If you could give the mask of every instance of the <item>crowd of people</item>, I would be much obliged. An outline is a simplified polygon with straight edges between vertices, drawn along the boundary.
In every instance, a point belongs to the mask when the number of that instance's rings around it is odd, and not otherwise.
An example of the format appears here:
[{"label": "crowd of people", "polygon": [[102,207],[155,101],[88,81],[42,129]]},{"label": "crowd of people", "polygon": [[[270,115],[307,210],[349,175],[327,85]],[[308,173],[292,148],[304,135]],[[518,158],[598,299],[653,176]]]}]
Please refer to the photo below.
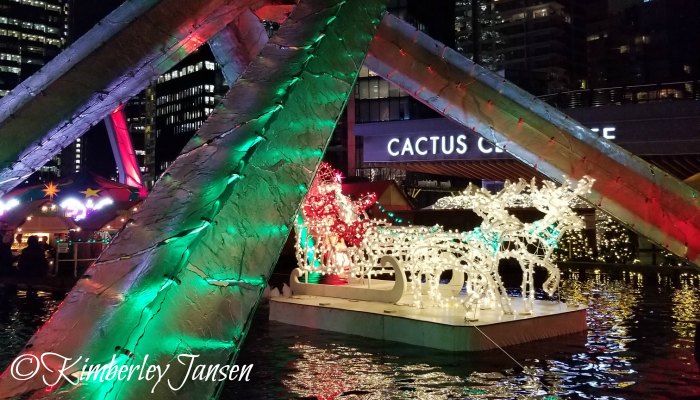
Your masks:
[{"label": "crowd of people", "polygon": [[37,236],[29,236],[26,241],[27,246],[16,256],[12,251],[12,245],[15,238],[20,244],[22,241],[22,235],[14,236],[13,232],[9,231],[2,232],[2,241],[0,244],[0,276],[13,276],[37,278],[46,276],[49,270],[49,264],[46,255],[51,252],[51,247],[48,242],[48,238],[44,236],[40,238]]}]

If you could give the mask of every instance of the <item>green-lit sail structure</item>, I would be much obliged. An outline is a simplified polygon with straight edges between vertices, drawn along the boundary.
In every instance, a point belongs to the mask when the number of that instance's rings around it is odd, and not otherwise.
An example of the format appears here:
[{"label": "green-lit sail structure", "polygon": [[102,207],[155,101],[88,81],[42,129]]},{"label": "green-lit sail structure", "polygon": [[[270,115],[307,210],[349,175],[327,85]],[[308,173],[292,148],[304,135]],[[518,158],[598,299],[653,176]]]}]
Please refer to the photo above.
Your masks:
[{"label": "green-lit sail structure", "polygon": [[[128,0],[66,51],[0,101],[0,191],[7,192],[69,143],[198,47],[209,40],[232,88],[156,185],[144,204],[70,293],[52,317],[32,338],[22,354],[58,353],[66,357],[89,357],[91,363],[109,363],[113,358],[120,365],[139,365],[148,357],[150,364],[171,364],[167,377],[178,383],[188,372],[176,359],[177,354],[198,354],[197,364],[234,364],[252,315],[350,92],[363,60],[372,69],[444,115],[477,132],[556,181],[588,175],[597,180],[589,200],[649,238],[697,264],[700,260],[700,209],[696,191],[605,140],[501,78],[485,70],[385,12],[385,0],[302,0],[298,2],[251,0]],[[131,380],[46,386],[40,375],[20,382],[7,370],[0,378],[0,398],[23,396],[62,398],[215,398],[222,382],[190,381],[176,392],[165,382]],[[279,32],[268,41],[255,18],[282,21]]]},{"label": "green-lit sail structure", "polygon": [[[233,362],[272,268],[289,233],[291,225],[347,99],[385,7],[383,0],[303,0],[297,5],[276,34],[253,59],[208,120],[161,179],[130,222],[72,290],[50,322],[32,339],[30,352],[50,351],[70,357],[89,357],[91,362],[105,364],[116,354],[118,363],[140,365],[148,355],[149,364],[172,365],[168,374],[174,386],[187,375],[187,366],[172,361],[179,354],[197,354],[197,364],[228,364]],[[128,381],[94,382],[56,387],[53,396],[72,398],[136,398],[151,393],[155,381]],[[211,398],[216,394],[221,382],[191,382],[176,392],[164,382],[155,387],[155,397]],[[41,378],[21,382],[6,374],[0,383],[0,396],[7,397],[47,389]]]}]

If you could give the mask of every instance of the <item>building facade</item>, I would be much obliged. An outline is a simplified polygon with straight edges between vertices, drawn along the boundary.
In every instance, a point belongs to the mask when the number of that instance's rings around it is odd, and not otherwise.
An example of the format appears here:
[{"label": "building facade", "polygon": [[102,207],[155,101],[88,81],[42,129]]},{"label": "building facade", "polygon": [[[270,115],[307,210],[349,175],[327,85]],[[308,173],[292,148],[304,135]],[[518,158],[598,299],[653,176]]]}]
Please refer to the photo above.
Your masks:
[{"label": "building facade", "polygon": [[145,183],[148,188],[152,187],[155,181],[154,159],[155,151],[155,105],[156,101],[155,88],[151,86],[135,97],[130,100],[126,105],[124,110],[126,117],[128,129],[138,164]]},{"label": "building facade", "polygon": [[[607,15],[591,26],[586,38],[588,66],[587,75],[590,89],[615,86],[628,86],[690,81],[700,78],[700,53],[696,50],[700,40],[700,30],[696,26],[700,16],[700,3],[692,0],[658,0],[650,1],[639,0],[627,2],[610,1]],[[668,92],[671,97],[677,94]]]},{"label": "building facade", "polygon": [[[36,72],[60,52],[66,46],[69,39],[69,19],[71,11],[71,0],[7,0],[0,2],[0,97],[4,96],[22,81]],[[39,181],[60,175],[61,170],[67,168],[62,157],[56,157],[35,174],[34,179]],[[70,160],[74,167],[76,154],[81,154],[73,151]]]},{"label": "building facade", "polygon": [[[493,3],[494,12],[498,13],[499,22],[493,28],[499,33],[502,46],[497,47],[493,46],[488,50],[502,55],[503,61],[502,65],[506,78],[529,92],[539,95],[580,88],[584,78],[585,64],[585,40],[586,8],[579,2],[568,0],[545,1],[537,0],[503,0]],[[487,50],[484,55],[490,55]]]},{"label": "building facade", "polygon": [[46,63],[59,53],[67,44],[69,32],[69,25],[70,4],[69,0],[7,0],[0,3],[0,98],[22,81],[37,71]]},{"label": "building facade", "polygon": [[[354,134],[355,124],[395,121],[417,120],[429,118],[438,118],[438,114],[389,82],[377,76],[374,72],[363,66],[360,70],[353,94],[349,100],[347,111],[338,126],[328,149],[326,159],[349,176],[358,176],[370,179],[392,179],[401,182],[406,179],[406,171],[374,165],[363,161],[362,156],[364,146],[363,138]],[[428,2],[405,0],[395,0],[389,3],[389,12],[403,19],[438,40],[451,46],[455,44],[455,2],[451,0],[439,0]]]},{"label": "building facade", "polygon": [[179,154],[183,147],[201,126],[213,110],[218,100],[227,90],[221,70],[208,46],[201,46],[198,50],[186,58],[170,71],[160,77],[155,85],[155,143],[153,156],[147,155],[154,163],[146,167],[153,171],[154,177],[160,176]]}]

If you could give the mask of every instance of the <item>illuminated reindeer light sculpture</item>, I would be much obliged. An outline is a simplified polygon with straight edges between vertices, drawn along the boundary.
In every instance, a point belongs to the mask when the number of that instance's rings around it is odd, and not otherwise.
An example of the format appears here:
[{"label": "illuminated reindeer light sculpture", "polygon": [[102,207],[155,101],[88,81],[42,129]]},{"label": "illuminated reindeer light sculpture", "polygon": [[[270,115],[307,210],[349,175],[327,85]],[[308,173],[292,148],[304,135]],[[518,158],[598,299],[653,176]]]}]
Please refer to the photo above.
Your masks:
[{"label": "illuminated reindeer light sculpture", "polygon": [[583,220],[573,211],[572,207],[577,198],[589,192],[595,180],[584,176],[575,186],[568,179],[560,187],[550,181],[544,181],[541,187],[536,186],[534,180],[528,185],[529,191],[528,197],[532,206],[544,214],[543,218],[531,223],[525,223],[523,228],[515,238],[516,250],[512,252],[512,256],[518,259],[523,270],[522,293],[527,308],[525,312],[531,313],[534,300],[534,266],[543,267],[549,275],[543,285],[543,289],[550,297],[556,291],[559,285],[560,275],[559,269],[552,260],[554,250],[556,249],[558,240],[568,231],[583,229],[584,225]]},{"label": "illuminated reindeer light sculpture", "polygon": [[[362,283],[366,277],[369,285],[372,275],[394,271],[385,269],[379,261],[389,255],[399,267],[401,274],[408,273],[413,304],[418,307],[463,305],[468,319],[478,319],[479,310],[493,308],[509,314],[515,312],[498,273],[499,261],[512,257],[520,263],[523,273],[522,293],[525,305],[524,313],[532,313],[534,298],[534,267],[542,267],[549,273],[544,285],[545,292],[552,295],[559,285],[559,270],[551,259],[558,239],[567,231],[584,227],[582,220],[571,208],[573,200],[590,190],[593,180],[584,176],[575,186],[567,180],[561,187],[549,181],[539,186],[533,181],[506,182],[502,190],[495,194],[471,185],[460,195],[441,199],[433,207],[437,209],[471,209],[482,218],[481,225],[468,232],[448,231],[439,226],[430,227],[414,226],[394,226],[385,221],[367,218],[365,210],[377,200],[373,193],[354,201],[341,194],[339,175],[324,163],[301,208],[298,227],[297,257],[301,271],[343,275],[348,278],[358,277]],[[544,217],[532,223],[524,223],[509,212],[509,207],[531,206],[543,213]],[[446,271],[452,271],[453,277],[449,285],[440,285],[440,275]],[[466,296],[458,294],[466,278]]]},{"label": "illuminated reindeer light sculpture", "polygon": [[[547,272],[547,278],[543,285],[544,291],[551,296],[559,287],[560,271],[552,259],[553,253],[556,248],[558,240],[569,230],[583,229],[583,221],[572,209],[573,202],[580,196],[590,191],[594,181],[588,177],[584,177],[575,185],[567,179],[561,187],[549,181],[544,181],[540,188],[533,179],[529,184],[522,179],[515,183],[506,182],[503,189],[494,196],[485,190],[469,186],[461,195],[440,199],[434,207],[438,209],[471,209],[484,219],[479,229],[491,237],[498,237],[499,247],[497,260],[491,271],[497,271],[499,259],[514,258],[519,262],[523,271],[522,290],[525,307],[524,313],[531,313],[534,302],[534,267],[543,267]],[[521,207],[531,206],[544,214],[543,218],[530,223],[524,223],[508,212],[508,208]]]}]

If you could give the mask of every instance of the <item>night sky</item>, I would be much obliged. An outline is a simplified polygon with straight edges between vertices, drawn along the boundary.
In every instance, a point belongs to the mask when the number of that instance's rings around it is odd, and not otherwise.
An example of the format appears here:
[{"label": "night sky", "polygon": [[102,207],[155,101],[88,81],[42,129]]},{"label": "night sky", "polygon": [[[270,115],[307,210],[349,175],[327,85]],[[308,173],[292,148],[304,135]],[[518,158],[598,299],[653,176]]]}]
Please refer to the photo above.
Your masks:
[{"label": "night sky", "polygon": [[[100,123],[88,131],[83,137],[85,141],[85,158],[83,166],[87,170],[93,172],[105,177],[109,177],[115,174],[115,164],[104,123]],[[71,41],[75,40],[94,26],[100,20],[121,4],[124,0],[74,0],[72,11],[71,24]]]},{"label": "night sky", "polygon": [[125,0],[73,0],[71,33],[72,33],[74,39],[86,32],[97,22],[121,4]]}]

